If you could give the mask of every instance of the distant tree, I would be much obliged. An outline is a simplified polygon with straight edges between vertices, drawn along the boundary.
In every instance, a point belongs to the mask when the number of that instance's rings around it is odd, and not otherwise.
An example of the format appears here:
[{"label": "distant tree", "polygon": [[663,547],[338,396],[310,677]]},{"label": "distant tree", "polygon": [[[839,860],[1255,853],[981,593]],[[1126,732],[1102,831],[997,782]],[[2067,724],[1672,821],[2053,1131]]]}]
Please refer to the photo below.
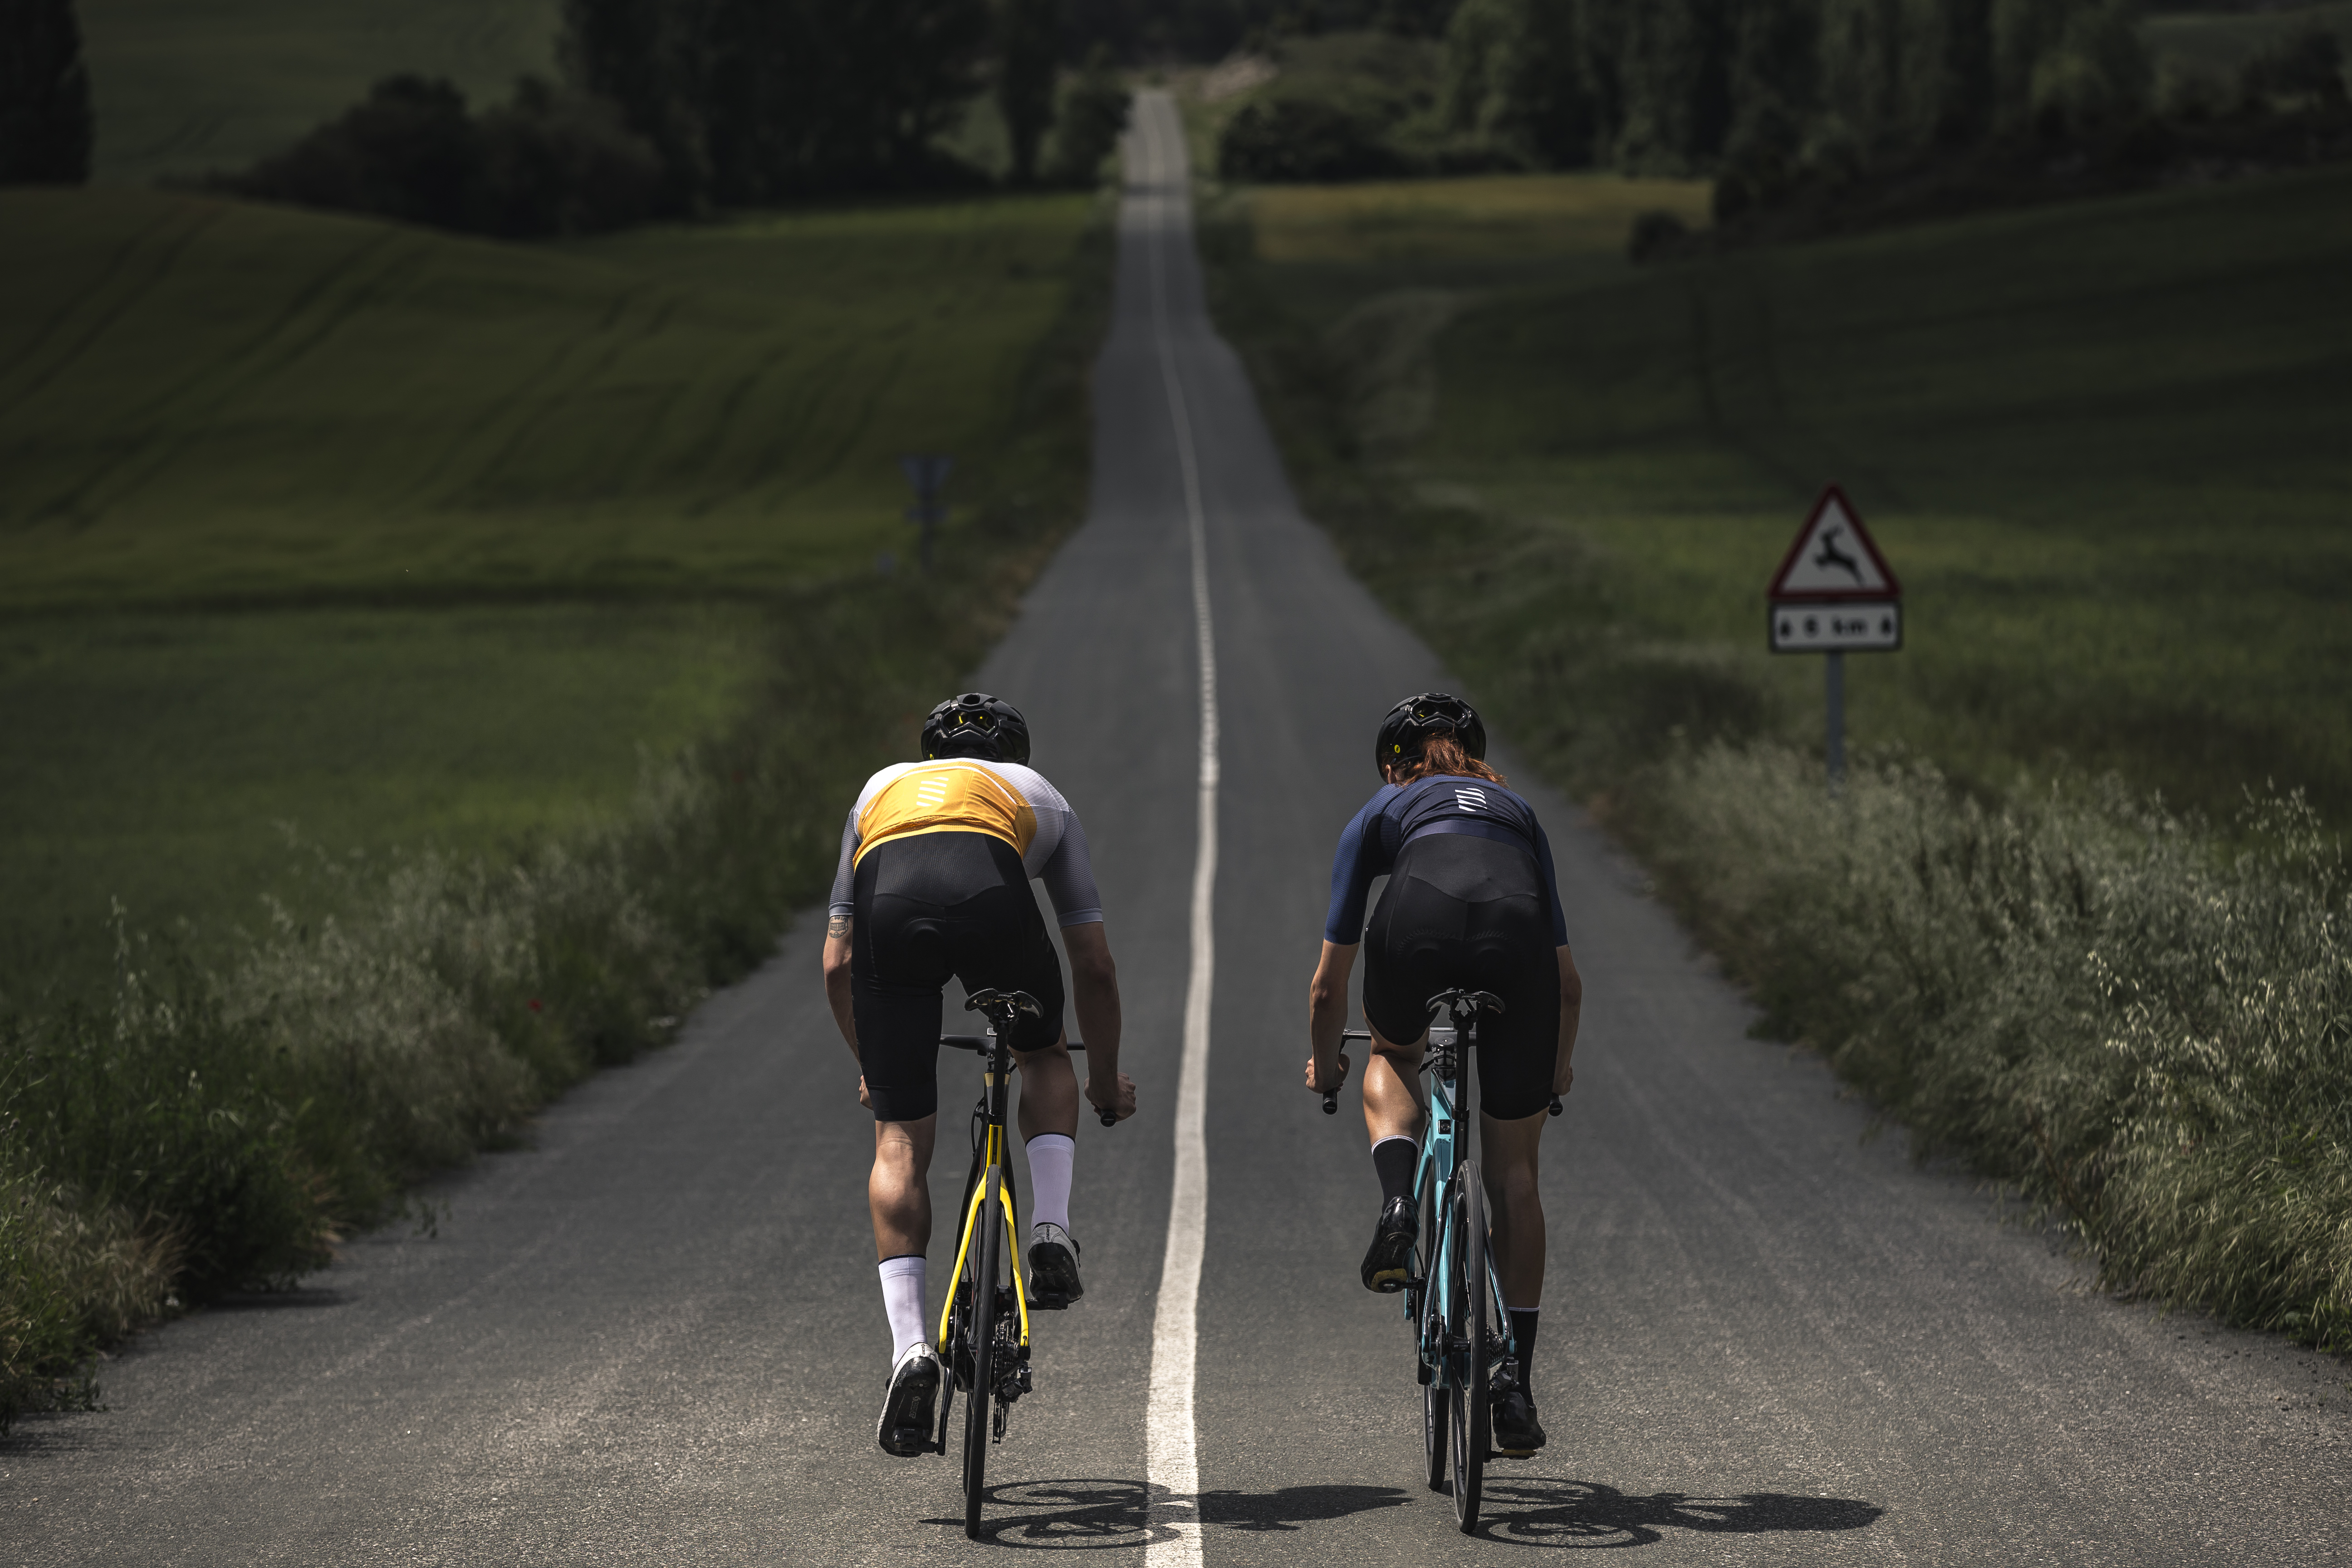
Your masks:
[{"label": "distant tree", "polygon": [[1220,137],[1218,164],[1221,176],[1234,181],[1324,183],[1389,176],[1402,172],[1402,160],[1382,134],[1381,128],[1361,107],[1329,98],[1277,93],[1248,102],[1227,121]]},{"label": "distant tree", "polygon": [[1639,0],[1627,21],[1618,74],[1623,96],[1622,120],[1616,136],[1615,162],[1628,170],[1683,172],[1708,166],[1722,151],[1731,120],[1730,66],[1732,39],[1727,0]]},{"label": "distant tree", "polygon": [[1911,0],[1919,20],[1913,26],[1904,74],[1912,100],[1916,132],[1943,146],[1964,146],[1980,140],[1994,125],[1996,108],[1992,0]]},{"label": "distant tree", "polygon": [[2244,99],[2265,100],[2274,97],[2306,99],[2323,107],[2339,107],[2347,102],[2343,48],[2336,34],[2322,26],[2310,26],[2267,47],[2247,61],[2240,76],[2240,92]]},{"label": "distant tree", "polygon": [[1793,181],[1807,127],[1818,110],[1818,10],[1811,0],[1749,0],[1735,15],[1730,66],[1731,127],[1727,136],[1713,200],[1717,219],[1735,218],[1750,207],[1775,203]]},{"label": "distant tree", "polygon": [[1819,93],[1822,110],[1840,120],[1869,152],[1882,152],[1902,143],[1909,128],[1909,96],[1905,80],[1906,16],[1906,0],[1819,0]]},{"label": "distant tree", "polygon": [[216,184],[239,194],[305,205],[355,212],[458,231],[520,238],[601,232],[642,221],[657,211],[664,189],[664,166],[651,145],[626,128],[614,106],[525,78],[510,103],[471,116],[463,95],[446,80],[402,75],[379,81],[361,104],[311,132],[286,152]]},{"label": "distant tree", "polygon": [[368,213],[407,222],[459,230],[482,228],[482,159],[478,135],[462,91],[446,80],[403,74],[379,80],[362,103],[313,131],[284,153],[265,161],[228,184],[245,194],[305,205]]},{"label": "distant tree", "polygon": [[2076,135],[2125,122],[2145,111],[2154,74],[2137,27],[2138,7],[2132,0],[2096,0],[2075,8],[2053,44],[2035,61],[2030,79],[2029,100],[2036,126],[2045,135]]},{"label": "distant tree", "polygon": [[656,148],[667,171],[672,206],[691,205],[709,184],[698,82],[702,26],[709,7],[703,0],[564,0],[557,55],[566,81],[577,91],[614,104],[627,127]]},{"label": "distant tree", "polygon": [[1376,15],[1378,26],[1383,30],[1409,37],[1441,37],[1446,35],[1454,16],[1457,12],[1461,0],[1382,0]]},{"label": "distant tree", "polygon": [[1578,8],[1563,0],[1465,0],[1454,12],[1446,33],[1439,113],[1449,130],[1486,139],[1543,166],[1575,167],[1592,161],[1597,126],[1595,107],[1580,68]]},{"label": "distant tree", "polygon": [[73,0],[0,0],[0,184],[79,184],[89,178],[94,135],[89,84],[82,58],[81,37]]},{"label": "distant tree", "polygon": [[997,15],[998,100],[1011,143],[1013,181],[1027,185],[1035,178],[1040,143],[1054,120],[1063,0],[1000,0]]},{"label": "distant tree", "polygon": [[1640,0],[1574,0],[1574,42],[1577,57],[1577,77],[1591,108],[1593,125],[1593,161],[1603,163],[1613,163],[1627,118],[1627,90],[1625,59]]},{"label": "distant tree", "polygon": [[982,71],[993,27],[988,0],[700,0],[698,93],[715,195],[724,203],[751,204],[821,192],[901,187],[936,180],[946,172],[930,144],[985,85]]},{"label": "distant tree", "polygon": [[2024,122],[2056,108],[2063,113],[2063,100],[2129,94],[2135,71],[2145,76],[2147,67],[2136,33],[2138,6],[2130,0],[1993,0],[1990,25],[1995,121],[2011,125]]},{"label": "distant tree", "polygon": [[1087,188],[1097,182],[1104,161],[1110,155],[1129,121],[1132,95],[1116,72],[1108,47],[1097,42],[1085,68],[1063,87],[1048,175],[1054,184]]}]

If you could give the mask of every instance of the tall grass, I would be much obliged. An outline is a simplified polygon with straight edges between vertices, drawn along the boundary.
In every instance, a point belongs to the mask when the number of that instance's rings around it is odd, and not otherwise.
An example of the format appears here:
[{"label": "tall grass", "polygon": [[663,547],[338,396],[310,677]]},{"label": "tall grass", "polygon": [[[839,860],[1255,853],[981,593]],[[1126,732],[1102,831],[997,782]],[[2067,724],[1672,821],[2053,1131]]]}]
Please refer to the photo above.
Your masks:
[{"label": "tall grass", "polygon": [[[1212,216],[1202,234],[1213,306],[1244,357],[1307,505],[1374,591],[1427,637],[1528,760],[1599,810],[1766,1009],[1760,1032],[1812,1045],[1930,1154],[1959,1157],[2074,1230],[2107,1285],[2352,1352],[2352,882],[2323,818],[2303,795],[2262,795],[2233,818],[2183,816],[2147,793],[2158,780],[2210,781],[2176,755],[2193,712],[2139,749],[2089,749],[2095,716],[2040,722],[2032,683],[1993,678],[2004,664],[2137,673],[2131,650],[2154,648],[2169,703],[2256,640],[2174,614],[2162,638],[2099,638],[2110,595],[2147,616],[2163,616],[2192,578],[2148,568],[2146,527],[2103,560],[2095,595],[2033,595],[2031,628],[1979,616],[1969,640],[1925,630],[1903,658],[1983,670],[1974,706],[1944,686],[1915,731],[1939,753],[1864,763],[1832,800],[1819,763],[1817,667],[1772,668],[1759,650],[1759,588],[1788,520],[1739,525],[1750,460],[1637,416],[1687,361],[1675,332],[1598,309],[1627,290],[1516,295],[1440,332],[1429,377],[1434,436],[1385,444],[1368,438],[1361,355],[1351,361],[1345,293],[1451,281],[1382,260],[1269,264],[1245,224]],[[2072,274],[2118,224],[2161,223],[2184,244],[2139,249],[2169,263],[2204,245],[2214,277],[2253,296],[2260,258],[2234,257],[2220,214],[2277,217],[2284,187],[2214,206],[2086,208],[2072,250],[2054,234],[2042,263],[1983,268],[1984,286],[2012,289]],[[1791,283],[1819,293],[1840,280],[1895,295],[1909,268],[1954,268],[1984,237],[1959,226],[1884,240],[1875,272],[1827,247],[1785,263]],[[2049,464],[2080,491],[2166,445],[2174,416],[2161,401],[2126,413],[2042,410],[2052,449],[2105,435],[2105,463]],[[1906,547],[1938,546],[1944,576],[1906,568],[1919,609],[1967,600],[1958,568],[1989,575],[2016,559],[1999,535],[1924,528]],[[1912,480],[1979,451],[1935,417],[1907,427],[1882,409],[1876,449]],[[2285,536],[2245,527],[2229,536],[2251,578],[2274,591]],[[2070,361],[2092,405],[2130,383],[2111,360]],[[1576,320],[1559,353],[1527,350],[1531,323],[1554,306]],[[2261,779],[2263,749],[2235,742],[2215,752],[2237,781]],[[2065,763],[2059,746],[2131,765],[2130,784]],[[2326,808],[2343,799],[2343,772],[2318,764],[2302,774]],[[1948,349],[1906,361],[1906,374],[1939,385]],[[2318,444],[2275,437],[2333,483]],[[2335,625],[2273,610],[2269,635]],[[2026,756],[2063,787],[2011,785]],[[1976,714],[2016,739],[1987,747],[1967,725]],[[2069,636],[2090,651],[2075,660],[2048,651]]]},{"label": "tall grass", "polygon": [[2216,836],[2109,781],[2088,792],[2026,795],[1992,806],[1957,793],[1926,763],[1882,762],[1857,769],[1832,797],[1812,756],[1771,745],[1715,745],[1663,767],[1627,814],[1649,860],[1767,1008],[1766,1032],[1807,1039],[1912,1133],[1920,1152],[1956,1154],[2046,1205],[2080,1232],[2108,1286],[2210,1308],[2234,1321],[2352,1351],[2352,888],[2340,847],[2293,795],[2251,802],[2226,856]]},{"label": "tall grass", "polygon": [[646,769],[633,805],[616,819],[492,858],[419,851],[376,868],[319,858],[320,873],[342,881],[332,918],[279,917],[211,969],[127,933],[120,937],[113,990],[107,1004],[0,1022],[0,1427],[22,1411],[90,1394],[82,1369],[93,1348],[162,1312],[231,1290],[283,1285],[326,1261],[339,1235],[387,1215],[407,1182],[515,1135],[535,1108],[594,1069],[667,1041],[694,1003],[768,957],[793,911],[814,900],[830,879],[845,805],[872,769],[910,753],[920,712],[960,680],[1010,619],[1018,593],[1080,510],[1086,468],[1085,377],[1108,303],[1109,229],[1098,223],[1072,263],[1069,303],[1017,380],[1010,444],[976,459],[971,521],[945,537],[937,574],[838,577],[782,591],[768,601],[773,647],[766,684],[732,731]]}]

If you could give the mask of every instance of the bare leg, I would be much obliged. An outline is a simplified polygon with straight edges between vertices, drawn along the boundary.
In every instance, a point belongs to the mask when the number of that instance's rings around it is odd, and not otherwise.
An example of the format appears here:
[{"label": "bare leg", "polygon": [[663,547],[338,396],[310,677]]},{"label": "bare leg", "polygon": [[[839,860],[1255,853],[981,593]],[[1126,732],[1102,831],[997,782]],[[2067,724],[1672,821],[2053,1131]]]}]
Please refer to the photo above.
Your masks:
[{"label": "bare leg", "polygon": [[1050,1132],[1074,1137],[1077,1127],[1079,1089],[1071,1057],[1065,1045],[1058,1042],[1046,1049],[1016,1054],[1016,1065],[1021,1076],[1017,1121],[1024,1141]]},{"label": "bare leg", "polygon": [[1394,1044],[1372,1030],[1372,1050],[1365,1068],[1361,1092],[1370,1142],[1376,1145],[1384,1139],[1393,1137],[1419,1138],[1423,1120],[1423,1110],[1414,1085],[1427,1036],[1410,1045]]},{"label": "bare leg", "polygon": [[1507,1305],[1519,1310],[1539,1307],[1546,1258],[1545,1222],[1538,1183],[1538,1151],[1548,1110],[1507,1122],[1481,1114],[1482,1178],[1489,1206],[1489,1229],[1496,1268]]},{"label": "bare leg", "polygon": [[878,1261],[895,1257],[921,1256],[927,1252],[932,1220],[928,1175],[937,1126],[937,1114],[912,1122],[879,1121],[876,1122],[876,1157],[869,1178],[869,1203]]}]

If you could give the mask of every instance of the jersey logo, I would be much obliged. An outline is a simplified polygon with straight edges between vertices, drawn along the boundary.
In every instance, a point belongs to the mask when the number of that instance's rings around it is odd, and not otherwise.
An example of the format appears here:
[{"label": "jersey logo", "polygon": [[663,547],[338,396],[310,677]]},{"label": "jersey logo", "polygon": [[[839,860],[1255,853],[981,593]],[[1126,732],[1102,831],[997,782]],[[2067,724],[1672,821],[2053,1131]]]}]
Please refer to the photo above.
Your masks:
[{"label": "jersey logo", "polygon": [[1454,792],[1457,801],[1464,809],[1474,812],[1485,812],[1488,807],[1488,803],[1482,790],[1473,788],[1456,788]]}]

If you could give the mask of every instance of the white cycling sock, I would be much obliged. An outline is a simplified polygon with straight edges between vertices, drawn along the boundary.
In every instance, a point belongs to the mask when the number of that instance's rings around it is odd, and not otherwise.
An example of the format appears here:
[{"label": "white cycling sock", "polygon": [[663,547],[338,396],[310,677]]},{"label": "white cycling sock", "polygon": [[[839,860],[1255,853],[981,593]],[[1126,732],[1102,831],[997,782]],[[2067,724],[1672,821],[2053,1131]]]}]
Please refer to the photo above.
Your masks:
[{"label": "white cycling sock", "polygon": [[1075,1141],[1066,1135],[1046,1133],[1028,1140],[1026,1146],[1032,1192],[1032,1225],[1051,1223],[1068,1231],[1068,1206],[1073,1180]]},{"label": "white cycling sock", "polygon": [[928,1340],[925,1318],[927,1260],[923,1255],[907,1255],[880,1260],[877,1268],[893,1339],[893,1361],[910,1345]]}]

